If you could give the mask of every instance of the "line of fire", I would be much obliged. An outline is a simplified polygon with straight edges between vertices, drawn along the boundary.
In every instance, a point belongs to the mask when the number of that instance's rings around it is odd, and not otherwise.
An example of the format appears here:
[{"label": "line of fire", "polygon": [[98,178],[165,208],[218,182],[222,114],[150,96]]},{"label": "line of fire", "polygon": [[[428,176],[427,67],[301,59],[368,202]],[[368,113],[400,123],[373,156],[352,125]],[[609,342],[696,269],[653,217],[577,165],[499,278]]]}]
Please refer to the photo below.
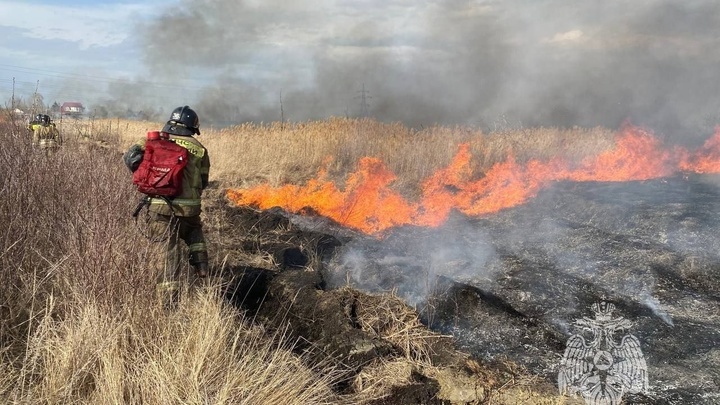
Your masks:
[{"label": "line of fire", "polygon": [[469,169],[473,158],[468,144],[462,144],[450,164],[423,181],[421,199],[411,202],[390,188],[396,177],[379,158],[367,157],[358,161],[358,169],[349,176],[345,186],[341,188],[329,179],[325,170],[321,170],[316,178],[303,185],[291,184],[275,187],[266,184],[248,189],[233,189],[228,191],[228,197],[237,204],[255,206],[261,209],[280,207],[292,213],[301,213],[308,208],[345,226],[373,235],[379,235],[393,227],[407,225],[435,227],[443,224],[452,210],[474,217],[493,213],[525,203],[550,183],[562,181],[589,182],[622,182],[648,180],[689,173],[720,173],[720,129],[697,150],[689,150],[680,146],[667,147],[649,130],[628,124],[617,131],[615,148],[573,165],[561,158],[547,161],[532,160],[520,165],[512,156],[488,170],[482,178],[472,180]]}]

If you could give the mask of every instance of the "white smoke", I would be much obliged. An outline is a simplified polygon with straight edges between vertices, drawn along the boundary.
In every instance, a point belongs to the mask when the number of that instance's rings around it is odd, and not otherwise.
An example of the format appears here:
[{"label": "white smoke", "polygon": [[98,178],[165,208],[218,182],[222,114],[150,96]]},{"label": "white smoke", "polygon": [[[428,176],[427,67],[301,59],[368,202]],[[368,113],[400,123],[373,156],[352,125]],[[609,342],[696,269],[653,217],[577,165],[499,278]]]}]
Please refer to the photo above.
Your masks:
[{"label": "white smoke", "polygon": [[[402,121],[410,125],[461,124],[488,126],[502,117],[525,126],[606,126],[615,128],[627,118],[669,135],[705,137],[720,117],[720,80],[715,80],[719,58],[720,3],[707,0],[688,1],[654,0],[639,2],[577,2],[570,7],[558,0],[528,1],[371,1],[352,3],[336,0],[321,2],[289,2],[277,0],[254,2],[185,0],[158,19],[140,29],[149,71],[154,77],[217,78],[197,106],[217,120],[278,120],[281,91],[286,119],[299,120],[366,113],[381,120]],[[369,97],[357,97],[364,85]]]},{"label": "white smoke", "polygon": [[437,290],[440,277],[476,285],[487,285],[493,283],[499,268],[486,265],[496,258],[496,253],[490,242],[490,236],[487,232],[468,223],[458,223],[453,226],[436,230],[406,234],[408,228],[401,228],[383,240],[363,239],[356,239],[345,245],[332,261],[330,268],[333,286],[347,284],[367,291],[386,292],[394,291],[410,305],[416,306],[424,303]]}]

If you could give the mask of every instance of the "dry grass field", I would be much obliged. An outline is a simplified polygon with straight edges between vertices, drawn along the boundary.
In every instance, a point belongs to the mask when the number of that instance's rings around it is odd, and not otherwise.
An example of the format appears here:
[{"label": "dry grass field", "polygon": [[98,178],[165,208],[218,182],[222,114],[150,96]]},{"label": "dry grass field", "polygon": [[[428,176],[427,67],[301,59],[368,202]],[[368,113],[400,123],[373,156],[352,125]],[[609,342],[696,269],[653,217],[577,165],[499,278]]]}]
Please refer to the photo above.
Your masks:
[{"label": "dry grass field", "polygon": [[[158,252],[142,239],[129,215],[137,198],[116,148],[91,146],[66,128],[67,143],[57,154],[46,156],[33,149],[23,127],[4,126],[1,130],[4,146],[0,154],[0,165],[3,171],[0,224],[3,228],[0,245],[0,403],[153,404],[180,403],[338,403],[331,387],[333,372],[319,374],[304,366],[302,358],[288,350],[292,345],[281,336],[268,336],[260,327],[249,324],[238,311],[224,304],[213,288],[195,289],[176,312],[164,312],[154,298],[154,276],[151,266]],[[113,134],[105,132],[100,140],[111,144]]]},{"label": "dry grass field", "polygon": [[[421,182],[451,162],[461,144],[469,144],[473,159],[473,171],[479,175],[511,155],[520,163],[535,159],[544,160],[560,157],[576,162],[614,147],[615,132],[605,128],[574,129],[540,128],[501,131],[488,134],[476,129],[461,127],[433,127],[421,130],[410,129],[399,123],[382,123],[368,119],[333,118],[325,121],[294,123],[247,124],[220,129],[200,127],[202,134],[199,138],[212,154],[212,179],[224,187],[250,187],[264,182],[276,186],[288,183],[300,184],[316,176],[321,168],[325,168],[332,178],[341,182],[356,169],[361,158],[370,156],[381,159],[398,178],[393,186],[410,196],[417,195]],[[117,146],[119,151],[123,151],[149,130],[162,128],[162,123],[110,120],[70,121],[63,123],[64,130],[77,136]]]},{"label": "dry grass field", "polygon": [[[366,373],[358,386],[372,387],[372,391],[340,394],[333,389],[338,377],[331,363],[321,370],[309,368],[282,333],[269,333],[222,300],[211,285],[189,290],[177,311],[166,312],[155,303],[153,265],[158,249],[143,240],[130,215],[138,198],[120,154],[148,130],[160,128],[160,123],[105,120],[101,121],[63,121],[59,126],[68,141],[60,151],[50,157],[35,152],[22,125],[2,124],[3,147],[0,151],[1,188],[0,211],[0,313],[0,403],[146,404],[186,403],[191,404],[302,404],[367,403],[383,396],[383,381]],[[307,183],[322,169],[341,185],[363,156],[379,157],[398,178],[391,186],[408,198],[418,197],[422,181],[451,162],[461,144],[469,144],[474,156],[472,171],[478,176],[513,154],[519,162],[560,156],[577,161],[613,148],[614,132],[601,128],[565,130],[550,128],[527,129],[486,134],[474,129],[437,127],[417,131],[395,124],[337,118],[318,122],[240,126],[220,129],[202,127],[200,139],[211,153],[211,185],[206,204],[224,204],[226,188]],[[214,269],[223,268],[223,241],[233,236],[220,234],[213,218],[205,218]],[[538,397],[537,403],[564,403],[563,398]],[[518,400],[501,395],[493,403],[513,403]],[[528,398],[536,396],[523,385],[515,386]],[[387,364],[385,370],[405,365]]]}]

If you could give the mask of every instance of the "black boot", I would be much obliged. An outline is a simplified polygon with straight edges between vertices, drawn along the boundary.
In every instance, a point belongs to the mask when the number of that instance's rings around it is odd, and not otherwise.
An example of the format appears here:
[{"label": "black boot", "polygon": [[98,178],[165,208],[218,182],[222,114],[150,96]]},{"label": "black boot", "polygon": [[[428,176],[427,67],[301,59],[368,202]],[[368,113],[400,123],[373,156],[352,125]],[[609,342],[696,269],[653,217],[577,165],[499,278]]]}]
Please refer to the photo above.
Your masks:
[{"label": "black boot", "polygon": [[206,262],[199,262],[194,265],[195,271],[195,273],[198,278],[204,278],[208,276],[208,263]]},{"label": "black boot", "polygon": [[208,276],[208,268],[209,270],[208,261],[208,257],[207,252],[191,252],[190,255],[190,264],[194,267],[195,271],[195,275],[199,278],[204,278]]}]

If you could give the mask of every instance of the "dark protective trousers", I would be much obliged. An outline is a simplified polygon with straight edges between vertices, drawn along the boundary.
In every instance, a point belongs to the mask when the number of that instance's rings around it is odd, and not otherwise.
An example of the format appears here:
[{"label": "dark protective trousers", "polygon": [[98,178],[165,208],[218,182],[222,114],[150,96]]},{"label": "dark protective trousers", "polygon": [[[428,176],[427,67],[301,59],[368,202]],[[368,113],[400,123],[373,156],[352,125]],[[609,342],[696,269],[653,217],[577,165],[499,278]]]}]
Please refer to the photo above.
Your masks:
[{"label": "dark protective trousers", "polygon": [[180,240],[184,241],[189,250],[189,263],[197,270],[202,267],[206,270],[208,265],[208,259],[207,248],[202,228],[202,223],[199,216],[185,217],[164,215],[156,213],[151,213],[150,232],[151,236],[154,240],[164,244],[164,255],[163,268],[159,273],[157,281],[157,289],[160,296],[176,295],[179,290],[179,279],[181,271],[181,249]]}]

